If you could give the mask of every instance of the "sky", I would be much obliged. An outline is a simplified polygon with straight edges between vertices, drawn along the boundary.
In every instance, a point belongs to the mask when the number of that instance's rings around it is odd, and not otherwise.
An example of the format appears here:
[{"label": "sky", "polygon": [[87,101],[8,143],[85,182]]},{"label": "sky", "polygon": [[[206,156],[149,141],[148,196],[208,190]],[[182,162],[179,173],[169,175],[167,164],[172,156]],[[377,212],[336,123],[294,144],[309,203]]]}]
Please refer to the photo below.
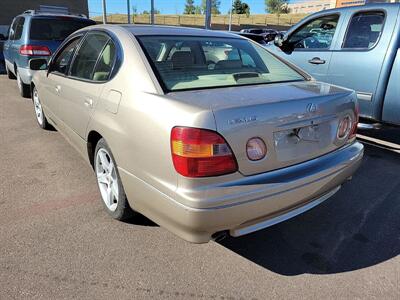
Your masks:
[{"label": "sky", "polygon": [[[161,14],[179,14],[183,12],[184,7],[186,0],[154,0],[156,9],[160,10]],[[107,0],[107,13],[126,13],[127,9],[127,4],[126,0]],[[246,0],[242,1],[250,5],[251,9],[251,13],[256,14],[260,14],[265,13],[265,7],[264,0]],[[100,15],[102,11],[102,0],[88,0],[89,8],[89,13],[91,16],[96,15]],[[150,0],[130,0],[131,7],[135,5],[139,13],[145,10],[150,10]],[[230,8],[231,0],[221,0],[220,11],[223,13],[227,13]],[[197,5],[201,3],[201,0],[195,0],[195,4]],[[297,2],[303,0],[293,0],[289,2]]]}]

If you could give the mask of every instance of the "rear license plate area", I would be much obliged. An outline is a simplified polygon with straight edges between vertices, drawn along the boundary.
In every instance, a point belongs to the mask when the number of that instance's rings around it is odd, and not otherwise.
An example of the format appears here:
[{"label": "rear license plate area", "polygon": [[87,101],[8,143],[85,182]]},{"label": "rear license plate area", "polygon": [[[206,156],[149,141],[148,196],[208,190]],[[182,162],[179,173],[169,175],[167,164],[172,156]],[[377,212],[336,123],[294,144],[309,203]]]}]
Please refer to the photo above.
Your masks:
[{"label": "rear license plate area", "polygon": [[274,142],[276,154],[279,161],[291,161],[301,159],[313,158],[319,154],[327,152],[333,142],[333,138],[332,123],[330,122],[323,123],[278,131],[274,133]]}]

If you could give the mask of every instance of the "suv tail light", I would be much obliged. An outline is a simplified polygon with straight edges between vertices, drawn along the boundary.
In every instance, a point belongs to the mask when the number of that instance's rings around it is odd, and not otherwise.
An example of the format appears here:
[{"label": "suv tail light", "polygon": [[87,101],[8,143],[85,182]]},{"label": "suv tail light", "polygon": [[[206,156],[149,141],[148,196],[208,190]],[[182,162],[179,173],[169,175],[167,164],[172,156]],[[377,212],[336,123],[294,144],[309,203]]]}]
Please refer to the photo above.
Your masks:
[{"label": "suv tail light", "polygon": [[359,122],[359,112],[360,110],[359,105],[360,104],[356,103],[355,110],[355,114],[353,124],[353,128],[352,126],[351,132],[349,136],[349,139],[355,138],[357,133],[358,124]]},{"label": "suv tail light", "polygon": [[20,54],[26,56],[50,56],[51,54],[51,52],[47,46],[26,45],[25,45],[24,45],[20,47]]},{"label": "suv tail light", "polygon": [[214,131],[187,127],[173,127],[171,134],[171,149],[174,166],[177,172],[182,175],[188,177],[203,177],[223,175],[236,172],[238,168],[236,160],[229,146],[223,137]]}]

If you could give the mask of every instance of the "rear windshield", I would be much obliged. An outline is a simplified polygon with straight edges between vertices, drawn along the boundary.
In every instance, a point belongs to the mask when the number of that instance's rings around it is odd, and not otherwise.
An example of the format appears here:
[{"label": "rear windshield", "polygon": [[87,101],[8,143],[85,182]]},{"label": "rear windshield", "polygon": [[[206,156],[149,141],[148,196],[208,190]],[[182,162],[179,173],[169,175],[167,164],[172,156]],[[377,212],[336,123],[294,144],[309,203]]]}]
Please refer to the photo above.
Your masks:
[{"label": "rear windshield", "polygon": [[165,90],[171,91],[223,87],[259,84],[305,80],[302,75],[275,57],[262,47],[243,39],[227,38],[172,36],[138,36],[139,41],[147,55],[154,70]]},{"label": "rear windshield", "polygon": [[35,40],[56,40],[60,41],[65,39],[71,34],[77,30],[90,25],[96,24],[90,20],[80,19],[65,17],[60,17],[58,18],[36,18],[32,19],[31,23],[30,34],[30,39]]}]

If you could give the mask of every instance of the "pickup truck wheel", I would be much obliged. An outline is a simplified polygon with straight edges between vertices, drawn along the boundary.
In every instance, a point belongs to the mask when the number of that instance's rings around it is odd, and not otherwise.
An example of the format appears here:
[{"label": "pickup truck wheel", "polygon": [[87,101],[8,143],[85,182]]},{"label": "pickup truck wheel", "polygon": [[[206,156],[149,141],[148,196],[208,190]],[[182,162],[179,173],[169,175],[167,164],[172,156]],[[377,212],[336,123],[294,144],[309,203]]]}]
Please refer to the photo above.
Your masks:
[{"label": "pickup truck wheel", "polygon": [[7,66],[4,68],[6,68],[6,72],[9,79],[15,80],[16,78],[16,76],[9,70]]},{"label": "pickup truck wheel", "polygon": [[33,87],[32,94],[32,99],[34,107],[36,118],[37,121],[39,126],[43,129],[48,129],[51,127],[50,126],[43,111],[43,110],[38,93],[36,87]]},{"label": "pickup truck wheel", "polygon": [[23,82],[19,74],[18,69],[16,72],[17,82],[18,88],[21,96],[25,98],[30,98],[31,96],[31,90],[29,85],[23,83]]},{"label": "pickup truck wheel", "polygon": [[126,197],[118,171],[116,163],[109,147],[104,139],[100,139],[96,147],[95,151],[94,168],[103,204],[109,215],[118,220],[126,220],[134,216],[134,212],[131,208]]}]

